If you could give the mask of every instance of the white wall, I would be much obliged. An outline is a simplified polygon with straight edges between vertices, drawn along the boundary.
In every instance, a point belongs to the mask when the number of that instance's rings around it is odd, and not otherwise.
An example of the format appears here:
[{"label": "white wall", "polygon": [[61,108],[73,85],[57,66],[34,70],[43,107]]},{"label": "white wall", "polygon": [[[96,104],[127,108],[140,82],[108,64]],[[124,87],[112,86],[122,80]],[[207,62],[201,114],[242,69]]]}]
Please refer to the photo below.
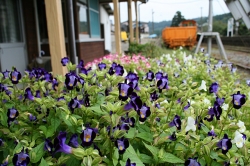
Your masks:
[{"label": "white wall", "polygon": [[111,23],[109,19],[109,15],[108,14],[102,5],[100,5],[100,22],[104,25],[104,29],[105,45],[105,50],[107,50],[111,52],[112,51],[111,44]]}]

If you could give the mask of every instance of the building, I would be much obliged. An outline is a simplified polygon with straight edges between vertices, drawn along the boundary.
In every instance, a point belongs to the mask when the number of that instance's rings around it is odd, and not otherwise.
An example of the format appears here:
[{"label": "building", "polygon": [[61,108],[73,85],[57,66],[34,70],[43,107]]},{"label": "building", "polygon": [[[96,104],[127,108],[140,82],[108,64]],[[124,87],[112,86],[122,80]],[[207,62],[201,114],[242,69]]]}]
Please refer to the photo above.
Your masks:
[{"label": "building", "polygon": [[[54,74],[66,74],[66,68],[63,68],[60,62],[60,59],[66,56],[70,57],[71,61],[76,64],[81,58],[86,62],[91,61],[95,58],[99,58],[105,54],[105,50],[111,50],[111,27],[109,17],[113,12],[108,3],[114,3],[114,7],[115,23],[118,27],[117,20],[119,13],[118,3],[124,1],[131,5],[131,0],[104,0],[1,0],[0,7],[0,70],[2,71],[6,69],[10,71],[13,65],[20,71],[24,71],[30,63],[40,56],[47,56],[51,61],[51,69]],[[117,41],[120,32],[115,28]],[[117,52],[120,53],[119,44],[117,44]],[[144,3],[148,0],[139,0]],[[40,58],[41,62],[45,59]]]}]

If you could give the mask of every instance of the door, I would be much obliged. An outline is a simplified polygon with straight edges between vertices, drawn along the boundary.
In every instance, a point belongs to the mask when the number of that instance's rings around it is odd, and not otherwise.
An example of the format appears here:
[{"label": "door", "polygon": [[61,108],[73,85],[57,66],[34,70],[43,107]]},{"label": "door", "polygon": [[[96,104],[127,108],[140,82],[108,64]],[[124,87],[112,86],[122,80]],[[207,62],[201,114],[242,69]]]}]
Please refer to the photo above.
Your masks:
[{"label": "door", "polygon": [[12,67],[16,67],[16,69],[22,73],[24,73],[24,72],[27,67],[27,58],[25,48],[24,38],[23,31],[23,27],[21,11],[21,5],[20,0],[0,0],[0,54],[0,70],[3,71],[8,70],[12,70]]}]

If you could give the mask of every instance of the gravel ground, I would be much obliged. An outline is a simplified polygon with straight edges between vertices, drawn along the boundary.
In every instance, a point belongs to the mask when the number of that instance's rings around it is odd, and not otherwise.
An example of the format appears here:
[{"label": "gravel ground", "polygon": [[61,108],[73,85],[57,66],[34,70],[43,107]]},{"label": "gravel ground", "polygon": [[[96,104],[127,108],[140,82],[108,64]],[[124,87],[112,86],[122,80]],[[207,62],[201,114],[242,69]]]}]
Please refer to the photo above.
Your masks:
[{"label": "gravel ground", "polygon": [[[244,80],[250,79],[250,53],[248,52],[244,52],[228,50],[225,50],[228,60],[232,63],[237,66],[237,72],[241,75],[241,79]],[[218,47],[215,43],[212,47],[211,56],[217,59],[223,59],[220,54]],[[141,39],[141,44],[144,44],[150,42],[154,42],[155,44],[160,46],[161,44],[161,39]],[[123,52],[128,50],[129,44],[128,42],[121,42],[122,52],[123,50]],[[112,34],[112,53],[115,53],[115,44],[114,37]],[[206,45],[202,45],[201,47],[204,47],[206,50]]]}]

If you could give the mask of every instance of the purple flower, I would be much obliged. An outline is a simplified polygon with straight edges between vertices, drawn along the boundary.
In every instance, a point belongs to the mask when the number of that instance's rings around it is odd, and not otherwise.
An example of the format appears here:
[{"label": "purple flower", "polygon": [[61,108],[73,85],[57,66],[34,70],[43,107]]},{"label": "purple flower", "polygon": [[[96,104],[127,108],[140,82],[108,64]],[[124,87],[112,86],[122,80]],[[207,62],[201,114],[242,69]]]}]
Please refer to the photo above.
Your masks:
[{"label": "purple flower", "polygon": [[68,73],[64,76],[66,77],[65,80],[65,84],[68,90],[72,90],[76,84],[78,80],[78,79],[75,73],[71,72],[69,73]]},{"label": "purple flower", "polygon": [[155,75],[156,81],[160,80],[163,76],[163,73],[161,72],[157,72]]},{"label": "purple flower", "polygon": [[93,69],[90,67],[87,69],[83,67],[82,69],[81,67],[81,73],[82,73],[86,75],[88,75],[88,73]]},{"label": "purple flower", "polygon": [[7,70],[3,72],[2,72],[4,79],[9,78],[9,73],[11,72]]},{"label": "purple flower", "polygon": [[125,78],[125,82],[127,83],[127,80],[129,82],[135,79],[139,79],[139,77],[137,76],[138,75],[130,71]]},{"label": "purple flower", "polygon": [[31,121],[35,121],[37,119],[36,116],[31,115],[33,114],[28,113],[29,119]]},{"label": "purple flower", "polygon": [[114,62],[113,62],[111,67],[110,68],[108,72],[111,76],[112,75],[115,73],[115,67],[118,65]]},{"label": "purple flower", "polygon": [[102,62],[98,64],[99,69],[101,70],[106,69],[106,64]]},{"label": "purple flower", "polygon": [[153,91],[150,95],[150,100],[152,101],[156,101],[157,100],[159,96],[155,90],[154,93]]},{"label": "purple flower", "polygon": [[128,131],[130,128],[128,124],[127,123],[123,123],[117,127],[119,127],[119,130],[123,130]]},{"label": "purple flower", "polygon": [[52,86],[53,90],[56,90],[57,85],[58,87],[58,82],[56,78],[53,78],[52,81]]},{"label": "purple flower", "polygon": [[190,103],[189,100],[186,106],[184,106],[183,110],[185,111],[190,107]]},{"label": "purple flower", "polygon": [[13,107],[10,109],[8,109],[7,114],[8,120],[13,121],[14,121],[19,114],[18,110],[17,110]]},{"label": "purple flower", "polygon": [[67,57],[65,57],[61,59],[61,63],[64,67],[65,66],[69,63],[69,58]]},{"label": "purple flower", "polygon": [[136,163],[131,163],[130,159],[128,158],[126,162],[126,165],[124,166],[136,166]]},{"label": "purple flower", "polygon": [[71,147],[65,143],[66,139],[66,134],[68,133],[64,132],[60,132],[58,136],[54,139],[54,144],[55,152],[53,153],[62,152],[67,154],[71,154],[72,152],[72,147]]},{"label": "purple flower", "polygon": [[68,106],[73,113],[74,111],[74,109],[77,108],[81,108],[81,105],[79,100],[77,100],[76,96],[73,100],[72,98],[71,100],[68,104]]},{"label": "purple flower", "polygon": [[29,157],[28,153],[24,153],[23,149],[22,152],[19,153],[14,155],[13,159],[12,160],[14,166],[26,166],[28,165],[30,161],[30,157]]},{"label": "purple flower", "polygon": [[50,152],[48,153],[52,153],[53,149],[53,145],[51,141],[49,139],[45,139],[44,150]]},{"label": "purple flower", "polygon": [[201,166],[199,162],[197,162],[197,158],[192,159],[194,158],[188,158],[190,159],[186,160],[184,165],[187,166]]},{"label": "purple flower", "polygon": [[122,76],[124,74],[124,70],[123,65],[122,67],[119,63],[115,68],[115,72],[117,76],[118,75]]},{"label": "purple flower", "polygon": [[211,109],[210,107],[208,112],[209,116],[208,118],[206,117],[205,116],[205,120],[210,121],[208,122],[212,121],[214,116],[215,116],[217,120],[220,120],[220,116],[222,112],[222,110],[220,106],[217,102],[214,102],[214,105]]},{"label": "purple flower", "polygon": [[95,131],[97,130],[89,127],[88,127],[84,130],[83,130],[80,136],[80,137],[82,141],[82,146],[90,146],[93,142],[94,138],[95,139],[97,131]]},{"label": "purple flower", "polygon": [[175,132],[173,132],[173,134],[168,137],[170,140],[175,141],[177,140]]},{"label": "purple flower", "polygon": [[46,72],[43,77],[42,80],[45,80],[47,82],[51,82],[53,79],[53,77],[51,73]]},{"label": "purple flower", "polygon": [[137,109],[137,113],[139,116],[139,120],[140,122],[144,122],[147,118],[148,117],[149,117],[151,113],[150,109],[151,108],[145,105],[147,104],[144,104],[138,111]]},{"label": "purple flower", "polygon": [[217,95],[216,100],[216,102],[221,106],[222,106],[225,100],[225,98],[219,98]]},{"label": "purple flower", "polygon": [[32,93],[30,88],[29,87],[25,89],[25,94],[24,95],[25,99],[24,100],[28,99],[33,101],[34,99],[34,97]]},{"label": "purple flower", "polygon": [[21,78],[21,73],[20,72],[15,69],[17,68],[13,68],[13,71],[11,71],[10,76],[10,78],[13,84],[18,84],[18,83]]},{"label": "purple flower", "polygon": [[79,147],[78,139],[78,135],[77,134],[73,134],[70,139],[69,142],[70,145],[76,148]]},{"label": "purple flower", "polygon": [[168,77],[166,76],[162,76],[157,82],[157,86],[160,92],[164,89],[168,89]]},{"label": "purple flower", "polygon": [[227,134],[224,134],[224,136],[217,144],[217,145],[221,150],[222,148],[222,153],[225,154],[229,151],[228,150],[232,147],[232,143],[230,138],[229,140]]},{"label": "purple flower", "polygon": [[35,97],[37,98],[41,98],[40,91],[41,90],[37,90],[36,93]]},{"label": "purple flower", "polygon": [[133,92],[131,96],[131,98],[129,102],[130,103],[128,103],[124,106],[124,110],[127,110],[125,111],[132,109],[133,107],[135,111],[139,110],[142,106],[142,102],[139,96],[137,96],[137,94]]},{"label": "purple flower", "polygon": [[120,83],[118,84],[119,94],[119,100],[126,101],[131,94],[132,94],[133,90],[133,88],[131,88],[131,86],[125,83]]},{"label": "purple flower", "polygon": [[208,132],[208,136],[212,136],[212,138],[215,138],[217,136],[213,129],[212,130]]},{"label": "purple flower", "polygon": [[128,139],[127,139],[123,137],[121,138],[116,140],[115,142],[115,146],[118,148],[119,154],[123,154],[128,147],[129,147],[129,143]]},{"label": "purple flower", "polygon": [[78,63],[77,68],[81,68],[79,69],[84,68],[84,61],[82,60],[80,60],[79,65]]},{"label": "purple flower", "polygon": [[147,80],[152,81],[154,78],[154,74],[150,69],[148,73],[146,73],[146,78]]},{"label": "purple flower", "polygon": [[170,127],[177,126],[175,127],[179,130],[181,130],[181,121],[179,116],[177,115],[176,114],[173,120],[173,122],[172,120],[169,124]]},{"label": "purple flower", "polygon": [[240,91],[238,91],[237,94],[230,95],[234,98],[232,100],[233,106],[235,109],[239,109],[243,106],[241,105],[244,105],[246,101],[246,96],[244,94],[240,94]]},{"label": "purple flower", "polygon": [[212,93],[217,93],[219,88],[219,84],[215,82],[214,83],[213,82],[209,88],[209,92]]},{"label": "purple flower", "polygon": [[128,118],[127,121],[130,127],[134,127],[135,125],[135,118],[131,117],[132,118]]}]

